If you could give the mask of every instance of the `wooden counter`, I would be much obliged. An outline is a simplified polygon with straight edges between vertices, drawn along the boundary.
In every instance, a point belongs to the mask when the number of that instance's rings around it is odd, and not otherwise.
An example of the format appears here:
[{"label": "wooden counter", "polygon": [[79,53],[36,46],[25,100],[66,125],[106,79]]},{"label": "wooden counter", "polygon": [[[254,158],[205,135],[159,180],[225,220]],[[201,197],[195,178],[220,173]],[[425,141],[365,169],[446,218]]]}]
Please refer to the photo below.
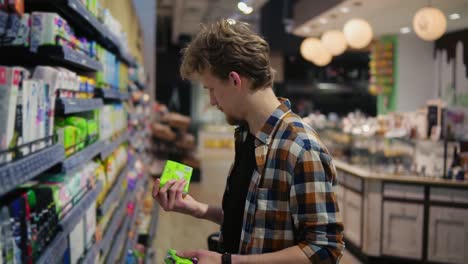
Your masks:
[{"label": "wooden counter", "polygon": [[338,160],[333,160],[336,168],[349,173],[353,175],[367,179],[380,180],[385,180],[399,182],[413,183],[435,185],[453,186],[457,187],[462,186],[468,188],[468,180],[461,181],[459,180],[449,180],[440,178],[426,177],[411,175],[398,175],[372,172],[367,169],[363,169],[356,165],[352,165],[342,161]]},{"label": "wooden counter", "polygon": [[468,181],[453,181],[412,176],[399,176],[376,173],[339,161],[334,161],[338,174],[338,185],[336,191],[345,229],[346,247],[364,263],[468,263]]}]

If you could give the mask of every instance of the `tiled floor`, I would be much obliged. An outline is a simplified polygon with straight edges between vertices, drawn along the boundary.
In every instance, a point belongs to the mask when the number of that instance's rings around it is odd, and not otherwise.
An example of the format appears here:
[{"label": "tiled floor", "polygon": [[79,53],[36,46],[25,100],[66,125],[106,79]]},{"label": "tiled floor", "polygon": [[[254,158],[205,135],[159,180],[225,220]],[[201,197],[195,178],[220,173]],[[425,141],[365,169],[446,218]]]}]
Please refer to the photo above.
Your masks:
[{"label": "tiled floor", "polygon": [[[177,250],[200,249],[207,249],[207,237],[212,233],[218,231],[219,227],[213,223],[174,213],[170,213],[160,210],[156,239],[154,244],[156,251],[155,263],[160,264],[164,263],[163,258],[168,248],[173,248]],[[223,193],[227,174],[233,158],[232,154],[228,154],[202,159],[202,181],[199,183],[192,183],[190,187],[190,192],[193,197],[200,201],[212,204],[221,203],[222,193]],[[352,255],[346,252],[341,262],[344,264],[361,264]]]}]

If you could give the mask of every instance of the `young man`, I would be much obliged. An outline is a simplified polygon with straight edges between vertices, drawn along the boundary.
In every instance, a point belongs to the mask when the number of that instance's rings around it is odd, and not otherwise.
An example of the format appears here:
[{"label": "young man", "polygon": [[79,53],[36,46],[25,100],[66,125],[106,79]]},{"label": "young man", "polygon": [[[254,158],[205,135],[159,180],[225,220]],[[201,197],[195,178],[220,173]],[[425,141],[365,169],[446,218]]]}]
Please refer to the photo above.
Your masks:
[{"label": "young man", "polygon": [[196,257],[200,264],[221,263],[338,263],[344,250],[342,221],[333,187],[336,182],[336,171],[331,158],[315,131],[306,125],[298,116],[291,112],[289,100],[276,98],[272,88],[274,73],[269,60],[269,47],[266,41],[251,31],[246,24],[229,20],[221,20],[207,27],[203,27],[184,51],[181,73],[184,78],[198,78],[209,92],[212,105],[216,106],[224,113],[229,124],[239,126],[236,130],[236,155],[234,165],[228,179],[221,207],[198,202],[189,195],[182,196],[185,181],[172,181],[159,190],[159,179],[155,183],[153,195],[165,211],[173,211],[212,221],[221,225],[221,246],[223,254],[202,250],[179,252],[181,257]]}]

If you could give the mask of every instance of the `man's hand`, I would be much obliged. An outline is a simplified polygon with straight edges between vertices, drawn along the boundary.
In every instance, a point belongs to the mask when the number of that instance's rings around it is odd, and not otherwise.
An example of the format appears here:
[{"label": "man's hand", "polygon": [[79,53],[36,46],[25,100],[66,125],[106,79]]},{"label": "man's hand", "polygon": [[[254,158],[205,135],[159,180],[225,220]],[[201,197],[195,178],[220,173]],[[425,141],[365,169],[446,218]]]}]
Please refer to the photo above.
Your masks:
[{"label": "man's hand", "polygon": [[184,258],[195,258],[198,260],[197,264],[221,264],[221,254],[215,252],[204,250],[196,250],[194,251],[177,251],[177,255]]},{"label": "man's hand", "polygon": [[186,184],[186,180],[175,181],[177,180],[171,180],[166,183],[163,188],[159,189],[160,183],[160,179],[156,179],[154,183],[153,190],[152,194],[154,199],[156,200],[165,211],[171,211],[189,215],[196,217],[201,214],[200,212],[202,209],[202,204],[198,202],[189,195],[183,194],[183,190]]}]

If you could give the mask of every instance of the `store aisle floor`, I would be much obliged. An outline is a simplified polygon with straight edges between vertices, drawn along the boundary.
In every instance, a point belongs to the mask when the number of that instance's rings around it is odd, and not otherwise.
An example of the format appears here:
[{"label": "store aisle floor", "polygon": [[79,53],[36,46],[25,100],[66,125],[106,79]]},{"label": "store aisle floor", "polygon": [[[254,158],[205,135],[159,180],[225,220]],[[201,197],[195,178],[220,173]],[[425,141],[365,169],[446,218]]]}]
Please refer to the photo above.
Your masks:
[{"label": "store aisle floor", "polygon": [[[173,248],[177,250],[198,249],[207,249],[207,238],[210,234],[219,230],[219,226],[208,221],[200,220],[187,216],[175,213],[161,211],[160,209],[159,214],[158,227],[155,240],[153,244],[156,250],[155,264],[164,264],[163,259],[168,248]],[[208,203],[216,203],[221,204],[222,196],[228,171],[233,160],[233,155],[229,154],[224,154],[202,158],[202,181],[199,183],[192,183],[190,187],[190,194],[197,200]],[[360,264],[360,262],[347,252],[346,252],[341,264]]]}]

